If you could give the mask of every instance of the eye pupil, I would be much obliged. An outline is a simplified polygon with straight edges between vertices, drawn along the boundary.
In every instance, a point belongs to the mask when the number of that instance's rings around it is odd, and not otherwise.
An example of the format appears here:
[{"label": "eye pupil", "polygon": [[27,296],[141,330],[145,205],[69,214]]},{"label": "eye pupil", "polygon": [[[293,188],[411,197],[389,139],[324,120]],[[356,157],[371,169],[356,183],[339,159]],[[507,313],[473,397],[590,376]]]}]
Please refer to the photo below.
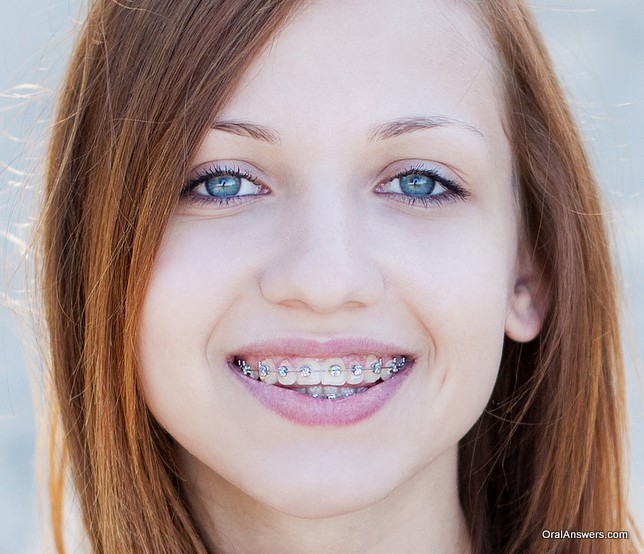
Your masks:
[{"label": "eye pupil", "polygon": [[241,178],[233,175],[220,175],[208,179],[204,184],[207,191],[212,196],[223,197],[234,196],[240,191],[242,181]]},{"label": "eye pupil", "polygon": [[426,175],[418,174],[410,174],[399,178],[400,188],[403,193],[413,196],[426,196],[432,193],[436,185],[436,180]]}]

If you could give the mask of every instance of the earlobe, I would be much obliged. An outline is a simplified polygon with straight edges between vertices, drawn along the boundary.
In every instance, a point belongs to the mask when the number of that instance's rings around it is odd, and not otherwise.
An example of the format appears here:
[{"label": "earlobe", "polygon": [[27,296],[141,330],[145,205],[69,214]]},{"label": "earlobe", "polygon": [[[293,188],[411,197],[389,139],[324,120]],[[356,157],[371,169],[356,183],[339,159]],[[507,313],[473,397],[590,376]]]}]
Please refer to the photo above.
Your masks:
[{"label": "earlobe", "polygon": [[511,302],[505,324],[505,333],[511,339],[518,342],[527,342],[533,340],[540,332],[544,316],[544,304],[539,286],[530,280],[520,279],[515,285],[514,291],[511,298]]}]

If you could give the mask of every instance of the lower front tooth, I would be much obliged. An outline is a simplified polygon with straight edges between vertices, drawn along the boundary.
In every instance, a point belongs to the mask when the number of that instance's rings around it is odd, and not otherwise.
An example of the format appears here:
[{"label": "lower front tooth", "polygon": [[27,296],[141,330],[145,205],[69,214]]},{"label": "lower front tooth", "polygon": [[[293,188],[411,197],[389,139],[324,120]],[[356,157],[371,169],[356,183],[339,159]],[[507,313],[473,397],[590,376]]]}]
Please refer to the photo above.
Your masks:
[{"label": "lower front tooth", "polygon": [[331,399],[348,397],[364,391],[368,390],[368,387],[352,388],[354,387],[313,386],[315,387],[308,387],[300,389],[295,389],[293,390],[301,391],[315,398],[324,398]]},{"label": "lower front tooth", "polygon": [[319,386],[314,386],[312,387],[308,387],[306,390],[307,394],[308,394],[314,397],[318,397],[322,395],[323,393],[323,387]]}]

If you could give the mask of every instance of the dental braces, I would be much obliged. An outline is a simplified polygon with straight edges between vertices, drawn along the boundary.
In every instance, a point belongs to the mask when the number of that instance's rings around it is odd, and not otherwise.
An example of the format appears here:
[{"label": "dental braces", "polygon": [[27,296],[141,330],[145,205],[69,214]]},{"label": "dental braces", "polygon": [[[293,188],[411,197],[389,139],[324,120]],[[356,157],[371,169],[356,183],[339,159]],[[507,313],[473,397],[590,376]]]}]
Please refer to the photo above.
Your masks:
[{"label": "dental braces", "polygon": [[[365,368],[360,364],[353,364],[350,369],[354,376],[358,376],[362,375],[363,371],[370,370],[376,375],[380,375],[384,369],[389,374],[397,373],[404,368],[407,362],[406,356],[400,358],[394,357],[384,366],[382,357],[371,363],[369,368]],[[338,377],[346,369],[339,365],[335,364],[326,369],[318,370],[313,369],[308,365],[303,365],[297,370],[302,377],[307,377],[314,373],[328,373],[334,377]],[[268,376],[271,373],[276,373],[282,377],[286,377],[292,370],[286,365],[281,365],[272,370],[266,363],[259,361],[257,365],[257,370],[260,378]],[[253,370],[252,366],[239,357],[235,362],[237,366],[245,376],[253,377]]]}]

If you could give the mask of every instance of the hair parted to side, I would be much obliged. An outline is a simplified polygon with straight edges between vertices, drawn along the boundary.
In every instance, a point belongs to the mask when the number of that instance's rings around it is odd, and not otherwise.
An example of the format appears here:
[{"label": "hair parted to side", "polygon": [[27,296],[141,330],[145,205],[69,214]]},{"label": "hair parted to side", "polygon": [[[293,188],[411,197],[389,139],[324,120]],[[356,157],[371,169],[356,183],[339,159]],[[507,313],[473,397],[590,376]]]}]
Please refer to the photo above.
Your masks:
[{"label": "hair parted to side", "polygon": [[[41,220],[41,286],[49,332],[53,415],[50,490],[53,526],[58,552],[63,552],[63,476],[69,469],[94,552],[147,553],[207,552],[181,487],[181,470],[175,462],[171,439],[147,411],[137,381],[136,340],[140,312],[155,253],[177,201],[192,158],[215,114],[226,104],[247,68],[300,5],[301,0],[217,0],[182,2],[93,0],[66,76],[51,141]],[[474,552],[537,553],[553,552],[596,553],[634,552],[630,541],[544,541],[542,529],[621,530],[628,527],[623,480],[624,400],[615,279],[597,188],[574,123],[529,10],[521,0],[470,1],[488,29],[504,73],[508,133],[513,145],[525,243],[543,272],[543,284],[549,288],[549,308],[541,336],[524,346],[507,340],[498,381],[488,409],[460,444],[459,471],[461,501],[471,532]]]},{"label": "hair parted to side", "polygon": [[[138,0],[134,2],[90,1],[89,12],[67,72],[51,141],[42,221],[42,291],[50,335],[51,379],[61,423],[65,448],[89,538],[95,552],[120,553],[206,552],[182,493],[169,438],[148,413],[137,385],[135,350],[139,313],[156,250],[186,177],[187,166],[214,115],[224,105],[244,71],[293,10],[295,2],[288,0],[220,0],[194,1]],[[64,465],[52,460],[52,514],[57,550],[63,552],[62,491]]]},{"label": "hair parted to side", "polygon": [[[523,1],[511,0],[472,1],[487,25],[505,75],[506,127],[513,149],[516,179],[520,198],[524,240],[542,274],[541,286],[547,287],[549,308],[539,338],[524,345],[506,339],[500,373],[490,402],[482,417],[461,442],[459,464],[460,495],[473,538],[480,552],[537,552],[606,553],[635,552],[638,531],[628,514],[624,459],[626,428],[623,360],[619,327],[618,289],[603,207],[587,155],[532,13]],[[631,530],[631,541],[545,541],[540,537],[543,530]]]}]

